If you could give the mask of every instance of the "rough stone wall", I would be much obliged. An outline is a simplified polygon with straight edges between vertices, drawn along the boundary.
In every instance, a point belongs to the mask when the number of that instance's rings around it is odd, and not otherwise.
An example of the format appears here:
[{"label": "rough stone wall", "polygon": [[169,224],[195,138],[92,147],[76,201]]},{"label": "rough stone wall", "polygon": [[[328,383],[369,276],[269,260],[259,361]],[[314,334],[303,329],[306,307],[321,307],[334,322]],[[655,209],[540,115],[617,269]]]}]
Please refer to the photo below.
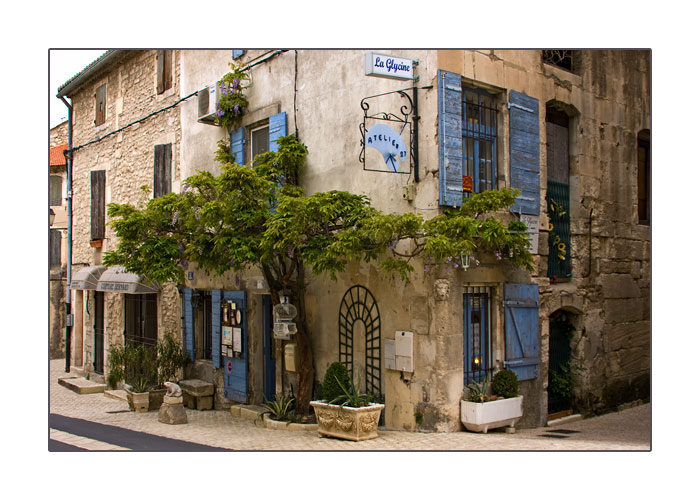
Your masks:
[{"label": "rough stone wall", "polygon": [[[143,193],[139,186],[148,186],[152,193],[154,178],[154,145],[172,143],[171,175],[173,180],[172,190],[179,193],[180,163],[180,121],[177,107],[156,114],[139,123],[128,125],[172,104],[180,98],[180,51],[173,51],[173,87],[159,96],[156,92],[156,51],[128,51],[79,89],[71,96],[74,110],[73,125],[73,145],[77,150],[74,155],[73,170],[73,253],[74,270],[86,265],[101,265],[103,252],[114,249],[117,242],[106,215],[105,237],[101,248],[90,248],[90,171],[95,170],[106,170],[105,203],[145,203],[152,195]],[[158,297],[158,334],[175,333],[180,338],[180,303],[176,288],[167,284]],[[110,343],[123,342],[124,314],[123,296],[115,293],[105,293],[105,366]],[[95,106],[94,95],[97,88],[106,82],[106,122],[95,127]],[[92,339],[92,322],[85,321],[84,335]]]},{"label": "rough stone wall", "polygon": [[50,140],[49,147],[54,147],[68,142],[68,123],[69,122],[65,121],[50,129]]}]

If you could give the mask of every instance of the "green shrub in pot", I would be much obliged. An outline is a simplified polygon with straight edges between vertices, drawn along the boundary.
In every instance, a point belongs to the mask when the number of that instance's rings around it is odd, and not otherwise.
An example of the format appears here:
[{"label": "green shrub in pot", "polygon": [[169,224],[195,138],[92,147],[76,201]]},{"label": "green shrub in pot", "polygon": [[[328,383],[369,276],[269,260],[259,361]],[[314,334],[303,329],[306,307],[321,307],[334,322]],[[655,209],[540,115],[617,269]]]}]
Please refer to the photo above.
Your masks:
[{"label": "green shrub in pot", "polygon": [[519,393],[518,392],[519,386],[517,376],[512,370],[506,369],[500,371],[494,376],[491,388],[493,394],[499,397],[508,398],[518,397]]}]

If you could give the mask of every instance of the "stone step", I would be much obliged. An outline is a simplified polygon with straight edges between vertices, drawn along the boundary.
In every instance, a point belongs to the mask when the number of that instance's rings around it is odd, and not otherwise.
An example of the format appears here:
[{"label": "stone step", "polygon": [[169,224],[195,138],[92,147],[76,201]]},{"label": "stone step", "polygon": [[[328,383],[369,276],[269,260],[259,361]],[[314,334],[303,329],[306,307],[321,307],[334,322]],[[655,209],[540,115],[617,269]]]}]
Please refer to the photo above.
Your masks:
[{"label": "stone step", "polygon": [[126,391],[122,390],[105,390],[104,392],[104,396],[109,398],[123,401],[127,402],[127,398]]},{"label": "stone step", "polygon": [[264,412],[266,408],[256,405],[244,405],[240,404],[231,406],[230,411],[232,416],[249,420],[254,420],[258,418],[260,414]]},{"label": "stone step", "polygon": [[552,420],[547,422],[547,427],[552,427],[567,424],[578,421],[583,420],[583,416],[579,414],[576,414]]},{"label": "stone step", "polygon": [[68,376],[64,377],[59,377],[58,382],[61,385],[79,394],[87,394],[102,393],[106,390],[106,385],[90,381],[80,377],[75,377]]}]

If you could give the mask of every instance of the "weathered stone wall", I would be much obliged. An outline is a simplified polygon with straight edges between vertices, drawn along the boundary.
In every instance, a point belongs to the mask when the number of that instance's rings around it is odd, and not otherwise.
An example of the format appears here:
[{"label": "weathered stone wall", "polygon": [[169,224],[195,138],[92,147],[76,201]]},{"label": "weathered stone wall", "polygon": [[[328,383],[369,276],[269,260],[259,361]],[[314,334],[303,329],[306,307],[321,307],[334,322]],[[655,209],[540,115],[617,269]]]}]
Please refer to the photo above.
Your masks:
[{"label": "weathered stone wall", "polygon": [[50,141],[49,146],[54,147],[68,142],[68,123],[69,122],[65,121],[57,125],[50,130]]},{"label": "weathered stone wall", "polygon": [[[117,241],[107,221],[102,248],[90,248],[90,171],[106,170],[106,203],[144,203],[152,196],[143,193],[139,186],[148,186],[152,191],[154,179],[154,145],[172,143],[171,175],[173,180],[172,191],[180,192],[180,117],[177,107],[159,113],[180,98],[180,51],[173,51],[173,87],[162,94],[157,94],[156,51],[145,51],[128,51],[71,95],[74,110],[73,125],[73,144],[76,149],[73,164],[73,251],[74,270],[86,265],[100,265],[104,252],[115,248]],[[174,285],[167,285],[158,295],[158,334],[173,333],[180,339],[180,300]],[[105,293],[105,369],[107,374],[107,352],[110,344],[123,342],[124,315],[123,298],[121,294]],[[106,83],[106,123],[95,127],[95,106],[94,95],[97,88]],[[85,350],[92,346],[93,330],[93,319],[86,315],[83,328]],[[129,125],[155,112],[159,112],[139,123]]]}]

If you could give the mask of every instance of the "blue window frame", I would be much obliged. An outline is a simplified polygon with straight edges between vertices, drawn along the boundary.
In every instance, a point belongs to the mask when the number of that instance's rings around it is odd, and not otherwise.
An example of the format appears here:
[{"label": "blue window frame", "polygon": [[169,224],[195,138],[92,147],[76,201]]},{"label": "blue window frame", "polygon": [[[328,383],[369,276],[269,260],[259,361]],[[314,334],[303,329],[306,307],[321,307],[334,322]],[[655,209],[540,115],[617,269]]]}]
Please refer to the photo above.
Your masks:
[{"label": "blue window frame", "polygon": [[473,192],[478,193],[497,188],[496,175],[496,150],[497,124],[496,105],[494,96],[483,90],[465,87],[462,92],[462,119],[463,175],[472,179]]},{"label": "blue window frame", "polygon": [[464,293],[464,382],[466,386],[473,381],[479,382],[483,380],[485,376],[491,372],[491,330],[490,326],[491,320],[489,294],[484,287],[475,287],[472,293]]}]

